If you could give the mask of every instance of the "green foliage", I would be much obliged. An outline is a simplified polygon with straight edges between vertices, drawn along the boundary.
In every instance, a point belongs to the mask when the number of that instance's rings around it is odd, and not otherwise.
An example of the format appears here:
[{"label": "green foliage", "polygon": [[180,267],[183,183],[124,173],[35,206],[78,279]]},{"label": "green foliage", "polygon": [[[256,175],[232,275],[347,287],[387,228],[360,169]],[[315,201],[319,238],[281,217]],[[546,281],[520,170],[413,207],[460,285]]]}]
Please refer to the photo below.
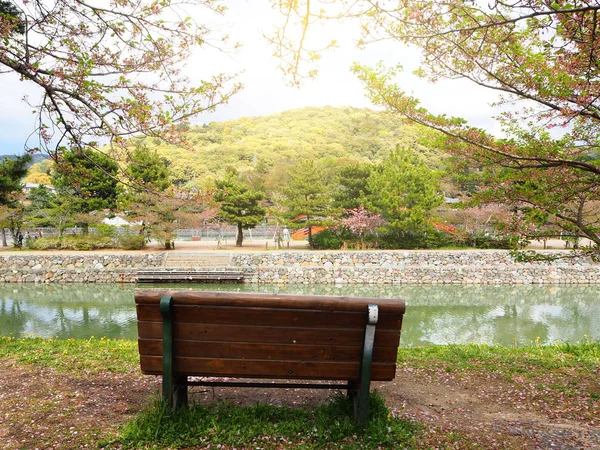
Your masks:
[{"label": "green foliage", "polygon": [[96,229],[96,235],[102,237],[114,237],[117,233],[117,226],[102,223],[94,224],[94,228]]},{"label": "green foliage", "polygon": [[26,241],[26,245],[30,248],[36,250],[42,250],[55,249],[59,248],[59,244],[57,239],[53,237],[44,237],[33,240]]},{"label": "green foliage", "polygon": [[311,409],[295,409],[265,405],[243,407],[222,403],[205,406],[195,405],[189,408],[183,408],[171,419],[164,402],[158,402],[151,408],[143,412],[123,429],[119,438],[111,444],[120,444],[125,448],[166,448],[177,448],[197,446],[221,445],[241,448],[251,443],[253,448],[276,449],[280,448],[315,449],[335,448],[346,449],[367,449],[398,448],[399,444],[406,448],[412,448],[420,428],[416,423],[394,418],[385,406],[382,397],[372,393],[369,422],[364,432],[360,432],[351,420],[351,403],[346,396],[336,395],[327,404]]},{"label": "green foliage", "polygon": [[22,191],[21,180],[27,173],[27,167],[31,160],[31,155],[25,155],[12,159],[4,158],[0,165],[0,206],[5,205],[9,205],[15,201],[10,197],[14,194]]},{"label": "green foliage", "polygon": [[506,347],[482,344],[433,346],[421,348],[404,349],[399,353],[398,362],[413,367],[427,367],[450,364],[456,370],[479,368],[490,372],[529,373],[534,370],[541,372],[552,370],[574,369],[589,371],[597,370],[600,365],[600,342],[587,339],[576,344],[558,343],[554,345],[543,346],[534,344],[518,347]]},{"label": "green foliage", "polygon": [[134,150],[129,154],[128,164],[125,170],[126,178],[125,183],[118,186],[118,201],[120,209],[129,211],[138,212],[137,210],[149,208],[148,199],[150,192],[163,192],[171,186],[171,182],[169,178],[170,174],[168,166],[168,162],[157,154],[156,150],[150,150],[142,144],[138,144]]},{"label": "green foliage", "polygon": [[142,234],[136,234],[127,233],[118,235],[118,248],[126,250],[140,250],[144,248],[145,244],[145,240],[146,236]]},{"label": "green foliage", "polygon": [[138,145],[134,151],[129,154],[129,163],[126,169],[126,173],[130,181],[135,185],[139,185],[140,188],[148,188],[159,191],[164,191],[170,187],[169,172],[167,161],[158,155],[156,149],[150,150],[143,145]]},{"label": "green foliage", "polygon": [[468,237],[466,241],[471,247],[482,249],[502,249],[513,250],[517,248],[519,244],[519,236],[489,236],[481,234],[473,234]]},{"label": "green foliage", "polygon": [[261,223],[264,219],[266,215],[266,209],[259,204],[264,198],[264,193],[253,190],[237,179],[235,173],[230,173],[224,178],[216,181],[216,190],[214,196],[214,200],[219,203],[220,207],[218,214],[224,221],[237,226],[238,230],[236,245],[241,247],[243,240],[243,229],[247,229],[252,228]]},{"label": "green foliage", "polygon": [[12,31],[20,34],[24,34],[26,29],[25,27],[26,25],[22,18],[21,10],[13,5],[10,1],[6,0],[0,0],[0,21],[4,26],[4,23],[10,23],[12,26]]},{"label": "green foliage", "polygon": [[256,170],[266,174],[282,163],[293,165],[305,159],[317,161],[326,157],[348,162],[373,163],[382,161],[396,144],[412,147],[424,155],[431,168],[442,168],[443,153],[436,148],[421,143],[421,134],[425,132],[422,127],[405,125],[390,115],[369,109],[321,107],[307,107],[262,117],[243,118],[235,121],[215,122],[201,126],[192,127],[186,136],[194,148],[193,153],[163,142],[147,139],[143,142],[148,148],[157,150],[159,155],[170,161],[171,180],[179,186],[210,176],[217,178],[222,176],[227,165],[237,168],[241,175]]},{"label": "green foliage", "polygon": [[86,375],[101,374],[105,372],[130,373],[137,373],[139,369],[139,358],[137,342],[126,340],[113,340],[104,338],[80,340],[70,339],[65,340],[38,338],[26,338],[18,339],[7,336],[0,336],[0,358],[9,358],[15,361],[45,367],[50,367],[61,373],[69,373],[73,375]]},{"label": "green foliage", "polygon": [[312,226],[328,224],[329,222],[327,218],[331,213],[331,205],[332,201],[331,192],[331,186],[326,183],[329,178],[324,168],[320,165],[311,160],[304,160],[297,163],[292,171],[288,172],[282,192],[285,197],[283,203],[287,209],[288,217],[292,220],[297,220],[301,216],[305,216],[306,220],[302,222],[302,226],[309,228],[309,245],[313,248],[312,233]]},{"label": "green foliage", "polygon": [[91,250],[116,248],[114,237],[106,236],[97,236],[87,234],[89,235],[63,236],[61,238],[45,237],[30,241],[30,248],[36,250],[62,249],[63,250]]},{"label": "green foliage", "polygon": [[395,228],[390,228],[385,232],[378,235],[377,239],[378,247],[382,249],[413,249],[436,248],[449,245],[451,241],[446,241],[443,235],[433,228],[428,228],[422,227],[418,232],[405,231]]},{"label": "green foliage", "polygon": [[338,185],[333,195],[333,205],[338,208],[345,209],[355,209],[366,204],[368,198],[371,194],[368,184],[368,180],[371,175],[373,168],[370,164],[353,164],[339,168],[338,175]]},{"label": "green foliage", "polygon": [[112,159],[102,153],[88,149],[82,150],[66,150],[61,154],[61,158],[56,167],[56,171],[52,177],[53,183],[59,194],[69,195],[76,211],[84,213],[106,209],[114,209],[116,205],[118,166]]},{"label": "green foliage", "polygon": [[99,229],[99,233],[94,235],[88,234],[71,236],[53,237],[46,237],[35,239],[30,239],[26,243],[29,248],[36,250],[49,250],[53,249],[72,250],[80,250],[84,251],[91,250],[119,248],[126,250],[140,250],[144,248],[144,242],[145,236],[136,234],[126,233],[116,233],[114,227],[107,225],[102,226],[96,225],[94,226]]},{"label": "green foliage", "polygon": [[48,217],[51,213],[51,209],[55,207],[55,196],[50,189],[43,185],[32,189],[28,195],[29,204],[26,209],[28,222],[33,226],[41,227],[54,225],[52,221]]},{"label": "green foliage", "polygon": [[371,205],[382,214],[389,223],[388,229],[408,233],[422,233],[429,228],[428,221],[432,209],[443,202],[439,181],[439,173],[433,171],[427,167],[422,157],[409,148],[402,148],[397,147],[373,172],[368,181],[368,187],[371,192]]},{"label": "green foliage", "polygon": [[337,233],[330,229],[326,229],[317,234],[313,236],[313,248],[319,250],[336,250],[341,248],[343,244],[342,240]]}]

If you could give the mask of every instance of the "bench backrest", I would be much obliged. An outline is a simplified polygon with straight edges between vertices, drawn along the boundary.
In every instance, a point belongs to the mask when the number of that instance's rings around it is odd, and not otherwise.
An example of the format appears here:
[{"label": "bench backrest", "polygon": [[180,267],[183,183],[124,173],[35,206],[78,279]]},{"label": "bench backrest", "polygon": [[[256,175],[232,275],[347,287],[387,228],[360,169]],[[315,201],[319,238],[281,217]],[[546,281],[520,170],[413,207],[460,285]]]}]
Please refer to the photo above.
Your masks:
[{"label": "bench backrest", "polygon": [[175,372],[179,375],[229,377],[338,380],[358,380],[369,303],[378,305],[379,315],[376,328],[372,368],[372,380],[386,381],[394,378],[402,319],[405,308],[404,302],[397,299],[387,299],[251,293],[150,290],[137,290],[135,296],[138,324],[141,367],[143,373],[160,375],[162,371],[162,320],[159,308],[160,297],[169,294],[172,298]]}]

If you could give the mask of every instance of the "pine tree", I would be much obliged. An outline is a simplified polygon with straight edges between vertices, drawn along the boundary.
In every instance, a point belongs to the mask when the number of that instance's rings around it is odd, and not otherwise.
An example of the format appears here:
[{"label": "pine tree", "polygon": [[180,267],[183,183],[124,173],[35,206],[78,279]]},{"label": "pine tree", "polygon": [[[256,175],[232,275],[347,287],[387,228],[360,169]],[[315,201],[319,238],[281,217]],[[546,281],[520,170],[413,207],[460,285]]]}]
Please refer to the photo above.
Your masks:
[{"label": "pine tree", "polygon": [[410,232],[419,233],[425,229],[432,209],[444,202],[439,183],[439,174],[427,167],[422,157],[409,148],[401,148],[397,147],[372,174],[369,179],[368,186],[371,192],[371,204],[377,210],[381,211],[382,215],[389,223],[389,227],[404,232]]},{"label": "pine tree", "polygon": [[305,224],[308,228],[308,234],[309,244],[311,248],[313,247],[312,236],[312,226],[317,225],[323,225],[329,222],[328,216],[331,214],[332,196],[330,187],[326,184],[327,177],[325,171],[311,160],[301,160],[287,175],[286,185],[282,190],[286,197],[285,205],[288,209],[288,213],[293,220],[302,215],[306,216],[306,220]]},{"label": "pine tree", "polygon": [[222,179],[216,181],[216,188],[214,200],[220,204],[220,210],[218,214],[220,218],[229,223],[237,226],[237,233],[236,246],[241,247],[243,242],[243,230],[253,228],[259,224],[264,220],[266,213],[266,209],[259,204],[264,198],[264,194],[259,191],[250,189],[249,187],[237,179],[235,173],[231,172]]}]

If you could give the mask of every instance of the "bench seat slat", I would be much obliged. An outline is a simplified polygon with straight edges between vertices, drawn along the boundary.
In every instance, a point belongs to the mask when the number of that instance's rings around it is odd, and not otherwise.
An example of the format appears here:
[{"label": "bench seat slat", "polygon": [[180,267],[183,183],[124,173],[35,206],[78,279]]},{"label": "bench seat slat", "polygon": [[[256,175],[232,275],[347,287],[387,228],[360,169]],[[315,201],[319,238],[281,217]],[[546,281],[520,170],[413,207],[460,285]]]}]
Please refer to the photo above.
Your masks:
[{"label": "bench seat slat", "polygon": [[283,294],[257,293],[237,293],[233,296],[226,292],[186,291],[184,296],[181,291],[153,290],[137,290],[135,295],[136,305],[147,304],[158,305],[162,295],[175,296],[178,305],[193,305],[202,304],[207,305],[255,307],[264,307],[306,309],[313,309],[363,312],[369,303],[377,304],[380,312],[383,315],[390,313],[401,314],[405,313],[405,303],[397,299],[379,298],[332,297],[328,296]]},{"label": "bench seat slat", "polygon": [[[236,360],[194,358],[185,358],[175,357],[175,370],[180,375],[253,378],[299,379],[316,380],[357,380],[359,376],[360,363],[336,362],[301,361]],[[394,379],[396,364],[387,364],[373,363],[371,380],[382,381],[388,381]],[[156,356],[140,356],[142,372],[149,375],[162,375],[162,357]]]},{"label": "bench seat slat", "polygon": [[[364,329],[330,328],[326,329],[304,328],[289,328],[281,326],[273,327],[259,327],[251,325],[224,325],[180,323],[174,332],[174,339],[180,340],[210,341],[227,342],[297,343],[306,344],[363,346],[364,334]],[[393,347],[397,351],[400,334],[399,330],[387,330],[377,329],[375,336],[375,347]],[[138,322],[139,337],[143,339],[162,339],[162,322]]]},{"label": "bench seat slat", "polygon": [[[203,342],[174,340],[174,354],[184,357],[197,357],[231,359],[259,359],[291,361],[295,360],[340,361],[360,361],[362,346],[332,345],[317,345],[258,343],[220,342]],[[138,341],[140,354],[151,356],[162,356],[162,340],[152,339],[142,339]],[[375,347],[373,357],[373,362],[395,362],[397,354],[396,350],[390,346],[381,348]]]},{"label": "bench seat slat", "polygon": [[[263,308],[254,308],[222,306],[185,306],[177,304],[172,307],[174,321],[178,323],[200,323],[226,325],[231,325],[243,323],[258,326],[274,326],[285,324],[289,327],[297,327],[326,328],[334,324],[341,328],[360,328],[364,330],[367,320],[364,312],[342,311],[325,311],[305,309]],[[140,321],[161,321],[160,312],[155,306],[147,305],[138,305],[136,309]],[[399,329],[399,322],[402,318],[402,314],[388,314],[382,316],[377,328],[384,329]]]}]

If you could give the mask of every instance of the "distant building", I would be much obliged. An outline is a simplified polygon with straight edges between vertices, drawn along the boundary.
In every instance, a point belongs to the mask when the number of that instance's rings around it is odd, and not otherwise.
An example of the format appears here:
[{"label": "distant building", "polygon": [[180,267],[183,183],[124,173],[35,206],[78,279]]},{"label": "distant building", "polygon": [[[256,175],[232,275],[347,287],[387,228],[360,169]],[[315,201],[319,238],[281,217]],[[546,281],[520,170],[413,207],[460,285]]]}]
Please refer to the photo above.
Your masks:
[{"label": "distant building", "polygon": [[444,202],[447,204],[453,204],[460,203],[460,199],[456,198],[453,198],[445,196],[444,198]]},{"label": "distant building", "polygon": [[[34,189],[40,187],[41,185],[37,183],[26,183],[23,187],[23,192],[27,195],[29,195],[32,189]],[[53,186],[43,185],[47,188],[53,193],[57,193],[54,187]]]},{"label": "distant building", "polygon": [[118,227],[123,226],[128,226],[132,224],[119,216],[116,216],[112,218],[106,218],[101,221],[105,224],[116,226]]}]

